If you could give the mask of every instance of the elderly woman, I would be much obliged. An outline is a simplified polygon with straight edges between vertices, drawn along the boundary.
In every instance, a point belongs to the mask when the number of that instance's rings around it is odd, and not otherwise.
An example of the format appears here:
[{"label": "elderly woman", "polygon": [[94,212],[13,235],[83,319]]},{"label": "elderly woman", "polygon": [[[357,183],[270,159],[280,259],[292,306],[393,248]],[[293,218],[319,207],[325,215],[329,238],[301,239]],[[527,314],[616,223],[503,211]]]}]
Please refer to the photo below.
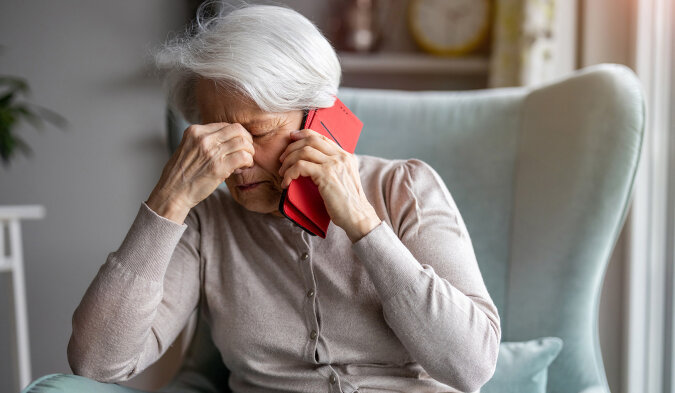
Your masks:
[{"label": "elderly woman", "polygon": [[[166,45],[158,55],[161,63],[172,68],[168,78],[174,104],[193,125],[188,128],[118,250],[109,254],[75,312],[67,356],[74,373],[105,382],[125,381],[137,375],[161,357],[183,329],[191,313],[203,303],[214,341],[231,373],[229,387],[235,392],[469,392],[478,390],[494,373],[501,334],[499,314],[484,285],[465,224],[442,180],[433,169],[420,160],[391,160],[347,153],[331,140],[301,126],[305,109],[333,106],[340,79],[341,69],[333,48],[312,23],[293,10],[275,6],[248,6],[207,19],[198,18],[197,30]],[[325,239],[314,237],[277,212],[282,191],[298,176],[309,176],[318,187],[332,221]],[[217,187],[225,180],[228,190]]]}]

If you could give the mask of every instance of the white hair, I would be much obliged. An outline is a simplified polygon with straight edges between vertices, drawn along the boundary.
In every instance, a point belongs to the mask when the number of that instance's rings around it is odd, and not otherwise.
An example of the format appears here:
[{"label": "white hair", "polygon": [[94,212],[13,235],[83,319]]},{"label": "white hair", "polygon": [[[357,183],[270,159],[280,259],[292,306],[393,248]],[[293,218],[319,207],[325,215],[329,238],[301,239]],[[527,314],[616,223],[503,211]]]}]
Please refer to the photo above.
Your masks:
[{"label": "white hair", "polygon": [[[186,120],[193,123],[200,123],[194,88],[198,77],[207,78],[254,101],[261,110],[268,112],[284,112],[293,110],[329,107],[333,105],[341,79],[341,69],[335,50],[314,24],[299,13],[289,8],[272,5],[244,5],[225,14],[226,4],[222,1],[204,3],[198,9],[196,22],[181,36],[166,43],[155,55],[156,65],[167,72],[165,82],[169,97],[169,103],[173,110],[181,113]],[[207,6],[216,6],[215,16],[207,16]]]}]

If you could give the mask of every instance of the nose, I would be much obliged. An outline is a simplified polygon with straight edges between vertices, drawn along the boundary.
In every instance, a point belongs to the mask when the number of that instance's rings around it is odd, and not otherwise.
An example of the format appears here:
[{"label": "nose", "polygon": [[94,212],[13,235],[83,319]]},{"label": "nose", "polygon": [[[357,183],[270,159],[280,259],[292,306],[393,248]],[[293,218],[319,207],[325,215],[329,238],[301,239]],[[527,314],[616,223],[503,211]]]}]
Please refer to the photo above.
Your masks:
[{"label": "nose", "polygon": [[244,172],[250,168],[252,168],[255,166],[256,160],[256,156],[258,152],[258,151],[257,147],[253,156],[253,162],[250,166],[246,166],[238,168],[233,171],[233,174],[237,174],[238,175]]},{"label": "nose", "polygon": [[233,174],[237,174],[238,175],[248,170],[251,170],[249,169],[254,167],[253,166],[252,164],[251,166],[238,168],[233,171]]}]

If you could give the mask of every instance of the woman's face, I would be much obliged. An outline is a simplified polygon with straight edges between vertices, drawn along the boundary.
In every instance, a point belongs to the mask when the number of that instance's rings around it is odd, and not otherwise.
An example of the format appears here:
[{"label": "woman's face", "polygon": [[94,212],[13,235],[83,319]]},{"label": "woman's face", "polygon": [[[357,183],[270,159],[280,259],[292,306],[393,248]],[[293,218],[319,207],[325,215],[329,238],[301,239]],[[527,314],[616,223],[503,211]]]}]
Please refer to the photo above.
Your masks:
[{"label": "woman's face", "polygon": [[[279,113],[263,112],[251,99],[243,99],[239,94],[229,94],[221,88],[217,88],[213,81],[201,77],[196,83],[196,95],[198,107],[204,124],[220,122],[239,123],[252,135],[255,152],[253,166],[237,170],[225,181],[231,194],[236,201],[249,210],[261,213],[271,213],[279,216],[278,207],[282,191],[281,183],[283,178],[277,173],[281,166],[279,157],[291,141],[290,132],[302,128],[303,110]],[[242,185],[258,183],[248,187]]]}]

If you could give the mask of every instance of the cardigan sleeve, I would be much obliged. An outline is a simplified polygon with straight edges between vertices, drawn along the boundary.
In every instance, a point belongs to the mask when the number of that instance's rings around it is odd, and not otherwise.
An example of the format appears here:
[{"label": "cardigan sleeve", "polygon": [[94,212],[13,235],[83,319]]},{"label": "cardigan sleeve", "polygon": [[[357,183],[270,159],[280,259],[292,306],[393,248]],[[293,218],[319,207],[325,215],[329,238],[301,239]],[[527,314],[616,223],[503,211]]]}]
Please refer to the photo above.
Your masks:
[{"label": "cardigan sleeve", "polygon": [[72,318],[72,332],[67,350],[68,360],[73,373],[106,383],[125,381],[137,375],[161,357],[179,334],[198,305],[200,289],[199,221],[194,208],[188,215],[184,224],[178,224],[157,214],[143,202],[131,227],[118,250],[110,253],[86,291]]},{"label": "cardigan sleeve", "polygon": [[404,162],[394,170],[387,188],[388,211],[391,227],[384,221],[351,247],[368,272],[381,299],[385,320],[411,355],[434,379],[465,392],[476,391],[491,378],[495,370],[501,335],[499,314],[484,284],[467,229],[451,196],[440,176],[428,164],[412,159]]}]

